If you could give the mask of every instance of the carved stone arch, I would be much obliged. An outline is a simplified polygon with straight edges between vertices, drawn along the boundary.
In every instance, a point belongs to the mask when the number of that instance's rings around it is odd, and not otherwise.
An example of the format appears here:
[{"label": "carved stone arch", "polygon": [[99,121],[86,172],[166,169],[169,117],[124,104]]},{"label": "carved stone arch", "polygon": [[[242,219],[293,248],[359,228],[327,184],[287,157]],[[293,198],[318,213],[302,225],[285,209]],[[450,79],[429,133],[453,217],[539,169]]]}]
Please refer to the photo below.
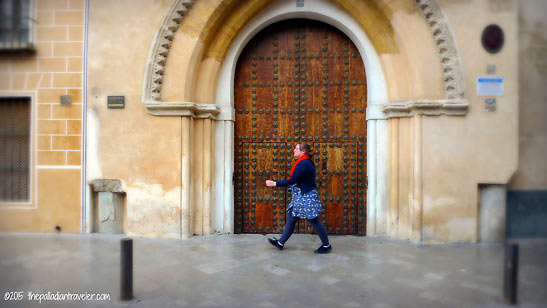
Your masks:
[{"label": "carved stone arch", "polygon": [[[367,175],[370,180],[367,190],[367,204],[376,204],[376,208],[367,206],[367,217],[375,217],[373,213],[386,210],[389,199],[390,157],[385,154],[389,152],[388,118],[410,116],[417,114],[436,115],[440,114],[455,115],[465,115],[469,106],[466,100],[462,65],[448,21],[435,0],[414,0],[430,29],[437,49],[444,79],[445,97],[438,100],[399,102],[388,102],[385,81],[382,69],[378,61],[378,80],[383,81],[383,86],[370,87],[372,93],[382,93],[378,100],[370,99],[368,103],[377,102],[377,112],[370,112],[367,105]],[[228,102],[224,105],[215,100],[215,104],[198,104],[191,102],[162,102],[161,97],[164,70],[171,45],[181,23],[195,0],[176,0],[166,16],[162,25],[153,42],[148,55],[142,98],[148,113],[155,115],[164,115],[183,116],[183,146],[190,154],[193,120],[186,117],[214,117],[214,148],[223,150],[214,151],[214,176],[209,180],[214,181],[214,210],[208,209],[215,213],[215,230],[225,232],[233,232],[233,188],[232,184],[233,164],[233,139],[234,123],[229,94],[224,96]],[[330,19],[334,11],[344,10],[344,14],[348,15],[348,21],[355,21],[351,16],[351,7],[354,3],[369,4],[375,1],[319,0],[314,3],[314,9],[321,3],[330,8],[322,13]],[[271,18],[309,17],[308,13],[294,6],[294,0],[274,1],[266,10],[257,9],[256,15],[244,15],[254,19],[262,13],[272,12],[272,6],[290,4],[290,11],[285,17],[278,14]],[[423,190],[421,158],[418,154],[414,164],[415,170],[414,190],[419,192]],[[415,128],[414,149],[420,149],[422,144],[421,131],[421,117],[417,117]],[[191,185],[187,185],[182,192],[182,207],[191,208],[190,203],[193,198]],[[183,181],[190,182],[193,168],[190,158],[183,161]],[[356,33],[360,35],[347,35],[353,40],[368,40],[363,24],[356,24]],[[413,230],[413,239],[419,241],[421,237],[421,220]],[[224,39],[228,46],[235,46],[236,35]],[[416,217],[420,217],[422,201],[416,200]],[[181,233],[190,236],[194,234],[191,227]],[[192,213],[186,219],[185,226],[191,226]],[[223,63],[235,63],[234,56],[229,60],[224,60]],[[349,8],[342,8],[341,3],[351,4]],[[377,53],[372,49],[369,54],[377,57]],[[219,80],[230,81],[230,78],[219,78]],[[352,12],[369,12],[360,9]],[[228,82],[226,89],[232,88]],[[339,29],[347,26],[343,23]],[[219,74],[223,74],[222,65]],[[341,19],[331,22],[339,23]],[[367,72],[375,71],[369,68]],[[210,128],[212,121],[208,120]],[[210,202],[204,202],[208,207]],[[237,24],[243,28],[244,24]]]},{"label": "carved stone arch", "polygon": [[166,116],[190,116],[198,118],[211,118],[216,116],[219,112],[218,108],[207,104],[199,104],[191,102],[174,102],[164,103],[161,99],[161,92],[165,68],[171,46],[175,36],[188,12],[196,0],[176,0],[166,16],[151,45],[148,56],[143,84],[142,99],[148,113],[155,115]]},{"label": "carved stone arch", "polygon": [[[416,4],[422,13],[432,33],[441,65],[445,90],[445,101],[417,101],[402,103],[394,103],[384,106],[383,110],[387,117],[406,116],[417,113],[424,114],[434,114],[465,115],[469,106],[465,96],[465,83],[462,64],[457,49],[455,40],[449,26],[448,20],[435,0],[415,0]],[[178,29],[195,0],[176,0],[166,16],[150,48],[147,61],[143,85],[142,100],[149,113],[155,115],[176,115],[191,116],[201,118],[209,118],[217,116],[220,112],[217,107],[206,104],[200,104],[189,102],[172,102],[166,103],[161,100],[161,92],[165,67],[171,46]]]},{"label": "carved stone arch", "polygon": [[170,49],[175,36],[179,28],[187,13],[194,3],[194,0],[176,0],[166,16],[152,43],[152,45],[149,51],[145,73],[142,96],[143,102],[157,101],[161,101],[161,91],[165,66]]},{"label": "carved stone arch", "polygon": [[422,13],[433,36],[439,58],[441,63],[446,94],[446,99],[461,99],[465,97],[465,85],[463,73],[463,67],[458,53],[454,36],[450,29],[447,19],[443,12],[435,0],[416,0],[416,4]]}]

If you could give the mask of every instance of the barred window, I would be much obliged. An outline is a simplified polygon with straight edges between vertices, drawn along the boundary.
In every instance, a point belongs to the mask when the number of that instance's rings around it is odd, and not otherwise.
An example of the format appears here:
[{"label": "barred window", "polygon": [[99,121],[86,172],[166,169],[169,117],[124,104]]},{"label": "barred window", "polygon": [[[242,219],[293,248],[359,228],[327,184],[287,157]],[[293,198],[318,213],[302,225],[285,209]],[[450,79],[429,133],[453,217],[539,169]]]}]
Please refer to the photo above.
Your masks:
[{"label": "barred window", "polygon": [[33,49],[33,27],[34,23],[32,10],[33,6],[33,0],[0,0],[0,50],[24,50]]},{"label": "barred window", "polygon": [[15,202],[30,202],[30,124],[31,123],[30,114],[31,102],[29,97],[2,97],[0,100],[0,201]]}]

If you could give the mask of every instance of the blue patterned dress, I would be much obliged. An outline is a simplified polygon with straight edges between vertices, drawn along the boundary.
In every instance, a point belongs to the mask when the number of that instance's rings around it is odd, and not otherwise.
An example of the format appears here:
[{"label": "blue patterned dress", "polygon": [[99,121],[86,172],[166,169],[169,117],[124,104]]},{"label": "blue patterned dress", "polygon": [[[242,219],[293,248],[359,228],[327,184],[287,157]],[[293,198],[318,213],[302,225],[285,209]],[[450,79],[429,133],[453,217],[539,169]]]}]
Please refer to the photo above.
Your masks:
[{"label": "blue patterned dress", "polygon": [[314,189],[308,192],[303,194],[297,184],[294,184],[290,186],[292,194],[292,199],[288,206],[287,210],[290,211],[292,208],[292,215],[296,217],[307,219],[312,219],[317,217],[321,211],[321,203],[319,195],[317,189]]}]

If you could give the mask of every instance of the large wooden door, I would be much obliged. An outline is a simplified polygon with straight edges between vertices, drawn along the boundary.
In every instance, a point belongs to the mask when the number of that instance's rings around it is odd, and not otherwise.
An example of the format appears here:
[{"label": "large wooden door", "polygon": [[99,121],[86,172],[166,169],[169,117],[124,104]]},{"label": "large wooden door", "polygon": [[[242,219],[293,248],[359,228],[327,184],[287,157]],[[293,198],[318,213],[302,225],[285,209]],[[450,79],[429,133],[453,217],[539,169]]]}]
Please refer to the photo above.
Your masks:
[{"label": "large wooden door", "polygon": [[[292,150],[297,142],[305,141],[311,144],[317,173],[318,190],[322,201],[323,211],[320,217],[330,234],[365,234],[366,170],[366,85],[364,65],[356,48],[347,36],[329,25],[315,21],[298,19],[285,21],[274,24],[261,31],[250,41],[239,57],[235,75],[235,172],[234,176],[235,194],[235,233],[279,233],[283,231],[286,215],[286,207],[290,200],[290,192],[285,188],[267,188],[264,183],[266,179],[280,180],[287,178],[294,160]],[[311,233],[312,229],[305,220],[300,220],[295,231],[299,233]]]}]

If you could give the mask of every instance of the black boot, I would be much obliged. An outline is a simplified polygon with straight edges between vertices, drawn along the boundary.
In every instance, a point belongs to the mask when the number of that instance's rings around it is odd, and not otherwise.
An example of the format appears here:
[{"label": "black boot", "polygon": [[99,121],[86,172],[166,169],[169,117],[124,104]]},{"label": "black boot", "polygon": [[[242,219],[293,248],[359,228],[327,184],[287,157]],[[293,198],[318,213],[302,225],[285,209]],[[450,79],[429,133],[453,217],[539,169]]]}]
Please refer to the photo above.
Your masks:
[{"label": "black boot", "polygon": [[282,250],[284,246],[281,244],[280,244],[278,240],[274,237],[275,238],[268,238],[269,243],[274,246],[276,247],[280,250]]}]

